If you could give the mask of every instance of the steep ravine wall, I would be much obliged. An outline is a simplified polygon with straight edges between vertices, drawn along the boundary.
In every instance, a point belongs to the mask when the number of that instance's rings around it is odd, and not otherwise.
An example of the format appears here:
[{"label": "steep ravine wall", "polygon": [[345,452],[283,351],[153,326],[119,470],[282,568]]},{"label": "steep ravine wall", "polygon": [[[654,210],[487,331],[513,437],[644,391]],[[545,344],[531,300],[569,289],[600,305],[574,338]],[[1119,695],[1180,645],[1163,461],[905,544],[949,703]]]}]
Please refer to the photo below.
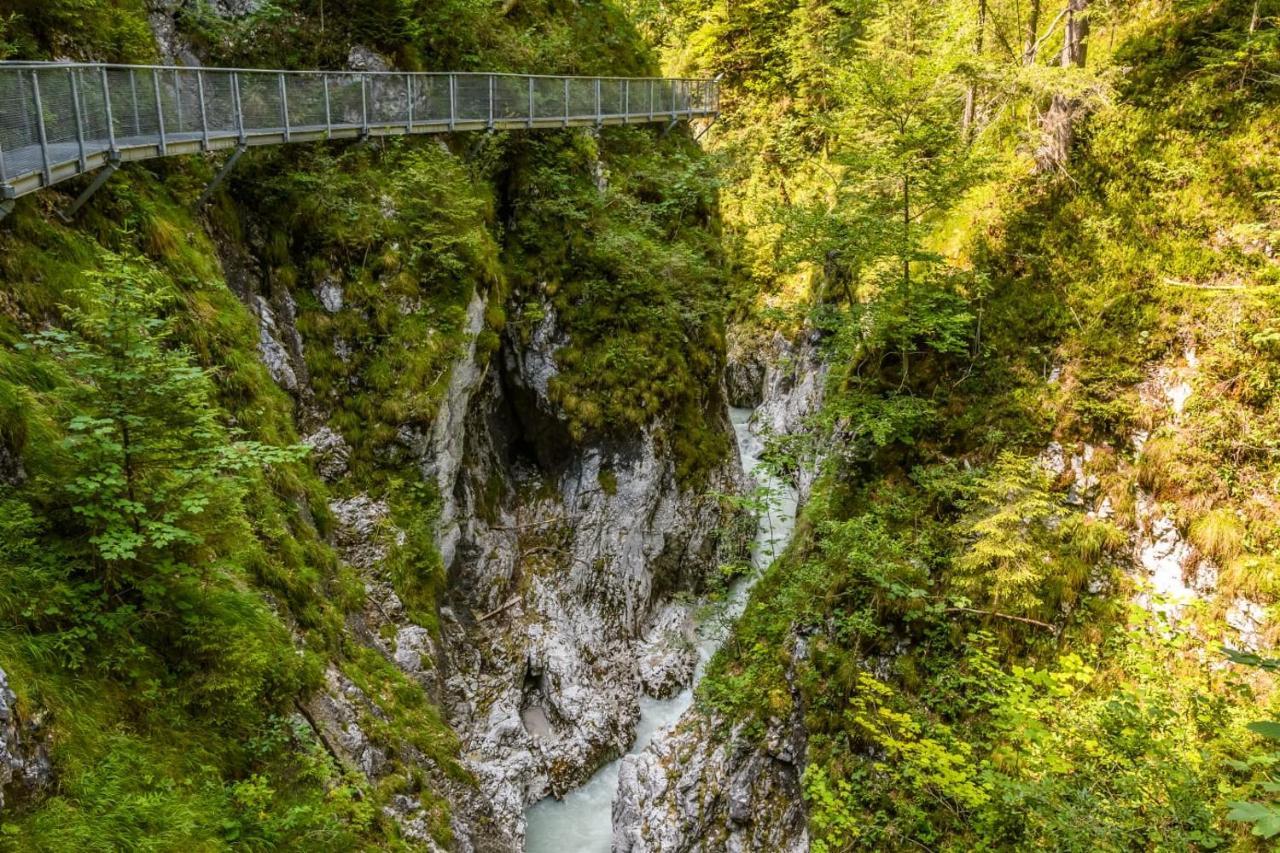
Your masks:
[{"label": "steep ravine wall", "polygon": [[479,389],[466,423],[465,458],[452,494],[462,535],[451,568],[444,631],[449,672],[447,700],[450,717],[462,739],[467,763],[504,824],[522,833],[524,808],[544,796],[564,792],[628,746],[639,714],[639,699],[689,681],[695,653],[681,632],[656,629],[688,620],[687,613],[671,617],[679,593],[699,591],[718,563],[728,520],[713,492],[739,491],[736,459],[725,459],[698,491],[682,487],[651,433],[638,434],[634,440],[576,448],[558,433],[561,417],[546,391],[555,370],[554,350],[563,336],[551,311],[525,347],[508,340],[497,364]]},{"label": "steep ravine wall", "polygon": [[[657,735],[646,750],[623,760],[613,812],[613,849],[619,853],[685,853],[689,851],[807,851],[809,844],[800,785],[805,749],[802,702],[799,691],[791,684],[791,713],[770,719],[764,739],[750,738],[735,721],[724,718],[701,703],[695,703],[672,729]],[[792,435],[806,429],[806,418],[820,406],[826,374],[815,336],[792,343],[777,335],[764,348],[731,350],[730,382],[739,401],[757,403],[753,426],[758,434]],[[791,473],[800,500],[807,498],[817,466],[816,462]],[[804,659],[805,640],[796,636],[787,656],[793,663]]]},{"label": "steep ravine wall", "polygon": [[[395,665],[443,707],[460,740],[464,766],[479,791],[449,776],[419,755],[393,755],[364,721],[381,714],[377,703],[333,665],[326,674],[326,690],[307,703],[303,713],[338,757],[376,782],[406,763],[424,773],[450,801],[457,849],[516,850],[527,804],[575,786],[630,743],[642,694],[661,695],[689,682],[696,656],[682,627],[693,618],[681,594],[701,591],[730,543],[731,518],[714,495],[741,491],[737,458],[725,458],[697,488],[684,488],[651,431],[605,445],[577,446],[564,431],[562,415],[546,393],[555,368],[555,351],[568,339],[550,310],[527,344],[510,334],[487,360],[475,350],[486,306],[478,294],[467,308],[467,344],[451,368],[448,392],[429,428],[402,434],[402,442],[424,481],[436,484],[442,499],[436,526],[438,547],[448,572],[439,635],[411,621],[383,568],[389,551],[404,534],[392,525],[386,501],[363,494],[331,502],[341,555],[364,579],[367,604],[347,621],[352,635]],[[264,297],[261,282],[232,269],[250,269],[235,246],[226,246],[223,263],[261,324],[260,356],[305,414],[311,401],[291,297]],[[319,468],[340,485],[348,448],[335,432],[321,426],[308,435]],[[406,796],[397,798],[392,812],[406,837],[429,845],[425,814]],[[723,400],[716,428],[730,430]]]}]

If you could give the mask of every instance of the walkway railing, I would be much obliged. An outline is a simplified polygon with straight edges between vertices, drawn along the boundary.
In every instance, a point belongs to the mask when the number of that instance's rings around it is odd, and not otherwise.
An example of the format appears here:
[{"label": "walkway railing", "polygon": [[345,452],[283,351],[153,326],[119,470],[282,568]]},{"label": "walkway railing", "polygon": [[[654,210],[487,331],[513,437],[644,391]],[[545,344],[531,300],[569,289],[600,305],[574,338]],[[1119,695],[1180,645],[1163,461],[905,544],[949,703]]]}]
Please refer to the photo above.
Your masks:
[{"label": "walkway railing", "polygon": [[469,73],[300,72],[155,66],[0,62],[0,203],[106,165],[135,160],[229,148],[329,139],[474,130],[535,128],[663,122],[716,115],[719,94],[714,80],[551,76]]}]

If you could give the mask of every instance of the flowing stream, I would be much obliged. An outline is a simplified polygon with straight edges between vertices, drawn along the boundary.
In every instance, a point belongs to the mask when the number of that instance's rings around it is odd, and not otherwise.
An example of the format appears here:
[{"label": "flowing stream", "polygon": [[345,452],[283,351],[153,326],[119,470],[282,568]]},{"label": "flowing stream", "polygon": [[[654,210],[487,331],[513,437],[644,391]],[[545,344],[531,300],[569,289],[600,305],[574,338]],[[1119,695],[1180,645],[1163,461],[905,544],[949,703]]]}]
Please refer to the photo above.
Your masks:
[{"label": "flowing stream", "polygon": [[[729,409],[744,470],[768,493],[768,511],[760,514],[752,555],[753,571],[736,581],[732,586],[724,610],[698,630],[699,661],[694,676],[694,685],[702,677],[703,669],[723,640],[723,626],[736,621],[743,611],[750,590],[762,572],[788,543],[793,529],[797,502],[794,490],[765,471],[759,461],[763,443],[750,427],[752,409]],[[558,800],[548,797],[527,809],[526,853],[609,853],[611,846],[612,830],[611,817],[613,800],[616,794],[621,758],[601,768],[587,782]],[[640,717],[629,755],[643,751],[656,733],[674,724],[693,701],[692,685],[669,699],[640,698]]]}]

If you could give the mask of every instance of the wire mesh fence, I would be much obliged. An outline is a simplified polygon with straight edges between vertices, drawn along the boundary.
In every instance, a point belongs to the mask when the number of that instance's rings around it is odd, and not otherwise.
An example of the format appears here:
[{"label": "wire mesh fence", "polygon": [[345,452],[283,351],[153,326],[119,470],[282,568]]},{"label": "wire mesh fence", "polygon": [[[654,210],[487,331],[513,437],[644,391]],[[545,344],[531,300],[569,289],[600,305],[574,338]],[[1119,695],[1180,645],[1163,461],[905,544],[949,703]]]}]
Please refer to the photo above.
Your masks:
[{"label": "wire mesh fence", "polygon": [[0,192],[12,198],[18,178],[40,177],[29,190],[77,174],[127,150],[136,157],[161,156],[176,144],[184,151],[229,144],[287,141],[299,133],[311,138],[335,135],[437,132],[442,130],[675,120],[716,114],[719,94],[714,80],[599,78],[461,73],[300,72],[54,63],[0,63]]}]

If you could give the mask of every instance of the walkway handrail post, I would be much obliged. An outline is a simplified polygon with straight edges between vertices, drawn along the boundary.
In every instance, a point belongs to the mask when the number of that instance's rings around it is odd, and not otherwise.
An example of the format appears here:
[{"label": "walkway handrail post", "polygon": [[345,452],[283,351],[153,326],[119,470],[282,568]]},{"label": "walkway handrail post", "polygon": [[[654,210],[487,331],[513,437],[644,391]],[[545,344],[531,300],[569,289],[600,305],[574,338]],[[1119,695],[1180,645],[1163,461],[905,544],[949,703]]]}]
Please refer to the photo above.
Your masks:
[{"label": "walkway handrail post", "polygon": [[332,139],[332,121],[331,106],[330,83],[330,75],[324,72],[323,79],[325,118],[326,132],[327,138]]},{"label": "walkway handrail post", "polygon": [[535,114],[535,78],[531,75],[528,79],[528,119],[526,125],[528,128],[532,128]]},{"label": "walkway handrail post", "polygon": [[678,119],[677,110],[677,81],[673,80],[670,82],[671,92],[670,104],[671,112],[671,116],[673,120]]},{"label": "walkway handrail post", "polygon": [[627,125],[630,121],[630,80],[629,78],[624,81],[623,118],[623,123]]},{"label": "walkway handrail post", "polygon": [[[8,187],[8,179],[3,149],[3,145],[0,145],[0,203],[3,203],[8,197],[7,193]],[[21,74],[20,70],[17,74]]]},{"label": "walkway handrail post", "polygon": [[239,141],[243,146],[247,139],[247,133],[244,122],[242,98],[240,88],[240,80],[238,72],[233,72],[231,76],[232,82],[232,93]]},{"label": "walkway handrail post", "polygon": [[38,136],[41,148],[44,177],[46,186],[52,184],[52,174],[46,129],[37,71],[31,70],[34,105],[36,110]]},{"label": "walkway handrail post", "polygon": [[367,137],[369,133],[368,99],[367,84],[367,75],[360,74],[362,110],[362,134]]},{"label": "walkway handrail post", "polygon": [[68,69],[73,105],[74,121],[76,129],[80,172],[88,171],[84,130],[84,119],[81,105],[78,69]]},{"label": "walkway handrail post", "polygon": [[653,121],[655,112],[654,105],[654,82],[651,77],[648,81],[649,96],[648,100],[649,112],[649,120]]},{"label": "walkway handrail post", "polygon": [[197,83],[203,145],[205,151],[209,151],[210,135],[208,124],[206,98],[204,84],[204,75],[202,70],[197,70]]},{"label": "walkway handrail post", "polygon": [[496,79],[495,75],[491,74],[488,77],[488,116],[487,127],[490,131],[494,128],[495,112],[495,97]]},{"label": "walkway handrail post", "polygon": [[454,131],[456,124],[456,77],[452,72],[448,76],[449,102],[449,121],[448,126],[450,131]]},{"label": "walkway handrail post", "polygon": [[601,82],[600,78],[596,78],[594,82],[595,114],[596,127],[600,127],[603,123],[601,90]]},{"label": "walkway handrail post", "polygon": [[284,138],[287,143],[291,138],[291,131],[288,104],[287,86],[285,74],[282,72],[278,74],[278,84],[280,96],[282,121],[284,129]]},{"label": "walkway handrail post", "polygon": [[164,124],[164,115],[160,85],[160,76],[158,72],[153,70],[152,74],[154,91],[156,102],[156,110],[159,134],[159,147],[161,155],[167,154],[167,139]]},{"label": "walkway handrail post", "polygon": [[569,123],[570,111],[570,87],[569,80],[567,77],[563,79],[564,105],[564,113],[563,126],[567,127]]},{"label": "walkway handrail post", "polygon": [[407,121],[406,132],[412,135],[414,122],[414,88],[413,83],[414,79],[414,75],[410,73],[406,75],[406,87],[408,100],[407,109]]}]

